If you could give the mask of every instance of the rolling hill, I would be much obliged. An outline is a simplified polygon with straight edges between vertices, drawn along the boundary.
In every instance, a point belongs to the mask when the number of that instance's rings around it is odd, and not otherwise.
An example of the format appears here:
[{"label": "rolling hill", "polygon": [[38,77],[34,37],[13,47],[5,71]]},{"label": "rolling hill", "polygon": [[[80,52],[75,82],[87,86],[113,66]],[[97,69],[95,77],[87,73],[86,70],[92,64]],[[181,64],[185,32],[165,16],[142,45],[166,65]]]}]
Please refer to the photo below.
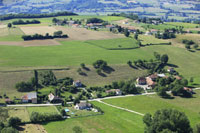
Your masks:
[{"label": "rolling hill", "polygon": [[179,20],[188,19],[196,19],[200,18],[200,5],[198,0],[150,0],[152,1],[146,0],[47,0],[43,1],[39,0],[1,0],[0,3],[0,14],[15,13],[47,13],[52,12],[63,11],[65,10],[83,14],[106,14],[116,12],[130,12],[135,13],[141,16],[154,17],[161,17],[165,19],[174,19]]}]

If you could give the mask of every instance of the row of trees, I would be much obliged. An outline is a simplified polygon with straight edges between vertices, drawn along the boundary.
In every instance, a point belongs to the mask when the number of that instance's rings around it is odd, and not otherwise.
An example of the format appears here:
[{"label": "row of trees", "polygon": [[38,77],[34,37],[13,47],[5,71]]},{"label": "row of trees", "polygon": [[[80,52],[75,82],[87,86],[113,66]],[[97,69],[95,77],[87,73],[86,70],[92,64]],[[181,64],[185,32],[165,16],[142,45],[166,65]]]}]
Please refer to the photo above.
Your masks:
[{"label": "row of trees", "polygon": [[13,19],[28,18],[41,18],[52,17],[63,16],[67,16],[78,15],[76,14],[71,12],[63,11],[65,12],[50,13],[46,14],[48,13],[42,14],[9,14],[0,16],[0,20],[8,20]]},{"label": "row of trees", "polygon": [[159,31],[156,35],[155,33],[155,37],[159,39],[167,39],[176,38],[176,37],[175,33],[165,32],[161,34]]},{"label": "row of trees", "polygon": [[32,21],[26,20],[27,21],[21,20],[16,20],[18,21],[13,21],[12,24],[14,25],[18,25],[31,24],[40,24],[40,21],[38,20],[30,20]]},{"label": "row of trees", "polygon": [[30,118],[30,119],[32,123],[37,123],[46,122],[53,121],[62,120],[63,119],[61,115],[56,113],[54,114],[55,113],[49,114],[44,114],[36,112],[32,112]]},{"label": "row of trees", "polygon": [[58,31],[54,32],[54,33],[53,37],[52,35],[49,35],[49,33],[46,33],[45,37],[44,35],[37,34],[33,35],[23,35],[22,37],[24,41],[33,40],[40,40],[47,39],[62,38],[68,38],[68,35],[64,34],[65,35],[62,35],[62,31]]}]

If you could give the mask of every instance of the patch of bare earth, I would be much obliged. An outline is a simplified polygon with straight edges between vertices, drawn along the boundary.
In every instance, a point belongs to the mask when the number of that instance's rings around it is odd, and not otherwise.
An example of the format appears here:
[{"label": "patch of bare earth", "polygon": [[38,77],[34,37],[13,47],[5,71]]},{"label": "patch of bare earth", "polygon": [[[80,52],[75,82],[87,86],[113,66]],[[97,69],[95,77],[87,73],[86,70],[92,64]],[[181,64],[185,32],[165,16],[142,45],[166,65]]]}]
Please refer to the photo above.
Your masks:
[{"label": "patch of bare earth", "polygon": [[20,27],[21,30],[27,35],[32,35],[37,34],[46,35],[44,34],[49,33],[49,35],[53,35],[53,33],[57,31],[54,27],[46,26],[37,26],[39,27],[33,26],[23,26],[25,27]]},{"label": "patch of bare earth", "polygon": [[16,42],[12,41],[0,41],[0,45],[15,46],[21,46],[25,47],[36,46],[48,46],[59,45],[61,44],[57,41],[53,39],[52,40],[50,39],[46,40],[39,40],[25,41],[20,41]]},{"label": "patch of bare earth", "polygon": [[27,124],[22,126],[21,127],[22,131],[19,132],[23,133],[47,133],[47,132],[42,125],[36,124]]},{"label": "patch of bare earth", "polygon": [[120,38],[124,37],[123,35],[110,33],[110,32],[88,30],[84,28],[70,28],[58,26],[56,27],[54,27],[58,30],[64,31],[63,32],[63,33],[68,35],[70,37],[67,39],[58,39],[61,40],[78,40],[82,41],[89,40],[98,40],[109,39]]}]

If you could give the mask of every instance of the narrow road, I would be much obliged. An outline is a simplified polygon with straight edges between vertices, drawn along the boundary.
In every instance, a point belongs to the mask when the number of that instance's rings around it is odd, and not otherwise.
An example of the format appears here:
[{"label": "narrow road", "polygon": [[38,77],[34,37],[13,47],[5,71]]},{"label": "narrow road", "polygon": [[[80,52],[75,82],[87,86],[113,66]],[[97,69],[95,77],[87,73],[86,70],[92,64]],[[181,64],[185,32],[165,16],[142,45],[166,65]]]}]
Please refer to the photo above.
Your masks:
[{"label": "narrow road", "polygon": [[131,110],[124,108],[113,105],[106,103],[100,100],[95,100],[101,103],[109,106],[115,108],[126,111],[137,114],[137,115],[144,116],[144,114]]},{"label": "narrow road", "polygon": [[63,104],[60,103],[58,104],[25,104],[11,105],[7,105],[7,107],[37,107],[50,106],[58,106]]}]

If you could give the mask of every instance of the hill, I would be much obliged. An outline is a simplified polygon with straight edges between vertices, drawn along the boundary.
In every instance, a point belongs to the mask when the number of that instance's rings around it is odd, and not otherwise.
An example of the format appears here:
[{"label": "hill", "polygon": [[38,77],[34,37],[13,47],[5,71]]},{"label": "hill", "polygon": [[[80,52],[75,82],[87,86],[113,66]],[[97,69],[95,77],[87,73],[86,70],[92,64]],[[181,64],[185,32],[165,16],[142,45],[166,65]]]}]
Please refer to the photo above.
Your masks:
[{"label": "hill", "polygon": [[153,0],[149,1],[145,0],[48,0],[44,1],[36,0],[2,0],[0,3],[0,14],[15,13],[47,13],[51,12],[64,11],[64,10],[84,14],[106,14],[116,12],[130,12],[135,13],[141,16],[156,17],[161,17],[167,19],[172,19],[181,20],[191,18],[189,19],[197,18],[197,20],[200,16],[200,10],[199,12],[200,5],[198,1],[196,0]]}]

